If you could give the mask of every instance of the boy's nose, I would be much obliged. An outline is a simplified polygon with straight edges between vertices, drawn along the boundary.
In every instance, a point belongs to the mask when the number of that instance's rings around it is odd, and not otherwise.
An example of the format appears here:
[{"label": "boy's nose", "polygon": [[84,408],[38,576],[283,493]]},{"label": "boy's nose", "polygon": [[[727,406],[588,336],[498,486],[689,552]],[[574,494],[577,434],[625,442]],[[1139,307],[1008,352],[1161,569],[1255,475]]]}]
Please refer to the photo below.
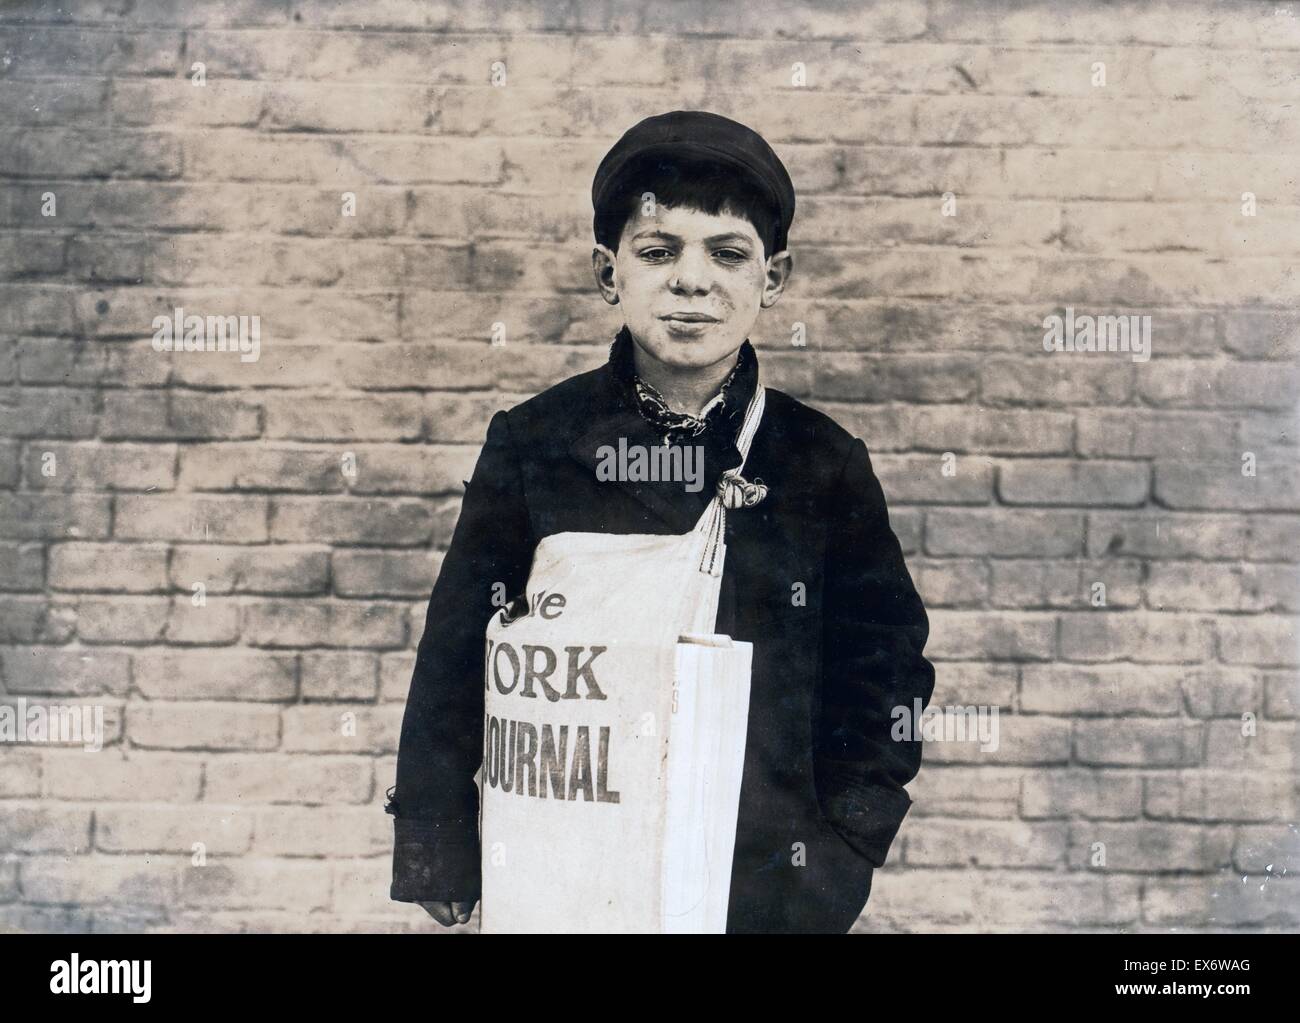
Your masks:
[{"label": "boy's nose", "polygon": [[711,280],[707,260],[684,252],[677,262],[669,282],[670,289],[676,293],[694,293],[703,294],[708,292],[711,286]]}]

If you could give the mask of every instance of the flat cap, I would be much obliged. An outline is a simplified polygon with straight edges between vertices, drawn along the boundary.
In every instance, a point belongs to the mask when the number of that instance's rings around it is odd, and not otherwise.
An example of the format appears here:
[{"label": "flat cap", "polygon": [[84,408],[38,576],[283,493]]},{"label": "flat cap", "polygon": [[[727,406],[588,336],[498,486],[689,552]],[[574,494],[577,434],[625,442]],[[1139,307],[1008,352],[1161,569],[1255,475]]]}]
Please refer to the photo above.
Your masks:
[{"label": "flat cap", "polygon": [[607,153],[598,167],[592,184],[592,203],[598,216],[619,185],[622,173],[634,162],[648,156],[683,156],[714,161],[733,168],[744,175],[768,197],[778,217],[774,252],[784,250],[795,207],[795,194],[792,182],[782,162],[763,137],[747,126],[715,113],[697,110],[676,110],[646,118],[629,129]]}]

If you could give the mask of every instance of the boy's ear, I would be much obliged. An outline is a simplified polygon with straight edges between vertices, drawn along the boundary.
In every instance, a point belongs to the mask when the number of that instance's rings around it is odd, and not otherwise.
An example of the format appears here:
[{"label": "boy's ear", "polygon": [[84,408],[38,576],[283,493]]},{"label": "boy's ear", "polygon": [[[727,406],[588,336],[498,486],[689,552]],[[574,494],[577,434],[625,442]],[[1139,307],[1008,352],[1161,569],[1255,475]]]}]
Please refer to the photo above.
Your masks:
[{"label": "boy's ear", "polygon": [[783,292],[793,272],[793,256],[788,250],[783,250],[768,258],[766,265],[766,277],[760,304],[762,308],[767,308],[775,304]]},{"label": "boy's ear", "polygon": [[592,265],[597,287],[602,297],[610,305],[618,304],[618,297],[615,274],[616,254],[606,246],[598,243],[594,248],[592,254]]}]

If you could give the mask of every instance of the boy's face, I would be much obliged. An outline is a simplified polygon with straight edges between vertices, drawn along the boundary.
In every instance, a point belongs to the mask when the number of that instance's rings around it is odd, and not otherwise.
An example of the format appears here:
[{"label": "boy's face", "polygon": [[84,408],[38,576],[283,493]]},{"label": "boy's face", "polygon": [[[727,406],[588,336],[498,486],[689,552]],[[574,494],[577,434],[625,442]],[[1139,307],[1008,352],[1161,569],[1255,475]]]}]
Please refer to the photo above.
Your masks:
[{"label": "boy's face", "polygon": [[597,283],[605,300],[622,306],[625,323],[642,350],[661,363],[679,369],[704,368],[732,358],[749,335],[760,309],[773,305],[780,296],[793,264],[788,251],[765,259],[763,244],[750,220],[723,210],[716,215],[685,208],[675,209],[656,204],[651,216],[640,205],[623,229],[617,252],[598,244],[592,256]]}]

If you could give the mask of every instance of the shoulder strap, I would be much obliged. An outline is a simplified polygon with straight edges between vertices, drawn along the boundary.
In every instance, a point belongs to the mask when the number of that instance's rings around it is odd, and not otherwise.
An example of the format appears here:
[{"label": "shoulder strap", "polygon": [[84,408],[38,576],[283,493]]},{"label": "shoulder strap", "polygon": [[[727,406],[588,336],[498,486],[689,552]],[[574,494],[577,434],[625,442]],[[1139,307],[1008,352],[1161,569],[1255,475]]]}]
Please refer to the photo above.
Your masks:
[{"label": "shoulder strap", "polygon": [[729,481],[741,476],[754,436],[760,424],[765,407],[765,390],[760,377],[748,406],[735,444],[741,455],[741,464],[724,472],[719,484],[719,491],[710,502],[696,526],[696,531],[703,534],[704,541],[699,570],[714,576],[721,574],[723,560],[720,555],[725,535],[726,508],[720,493]]},{"label": "shoulder strap", "polygon": [[748,406],[736,441],[737,447],[742,457],[740,465],[733,469],[728,471],[729,474],[739,475],[745,464],[753,438],[761,420],[765,407],[765,389],[759,380]]}]

